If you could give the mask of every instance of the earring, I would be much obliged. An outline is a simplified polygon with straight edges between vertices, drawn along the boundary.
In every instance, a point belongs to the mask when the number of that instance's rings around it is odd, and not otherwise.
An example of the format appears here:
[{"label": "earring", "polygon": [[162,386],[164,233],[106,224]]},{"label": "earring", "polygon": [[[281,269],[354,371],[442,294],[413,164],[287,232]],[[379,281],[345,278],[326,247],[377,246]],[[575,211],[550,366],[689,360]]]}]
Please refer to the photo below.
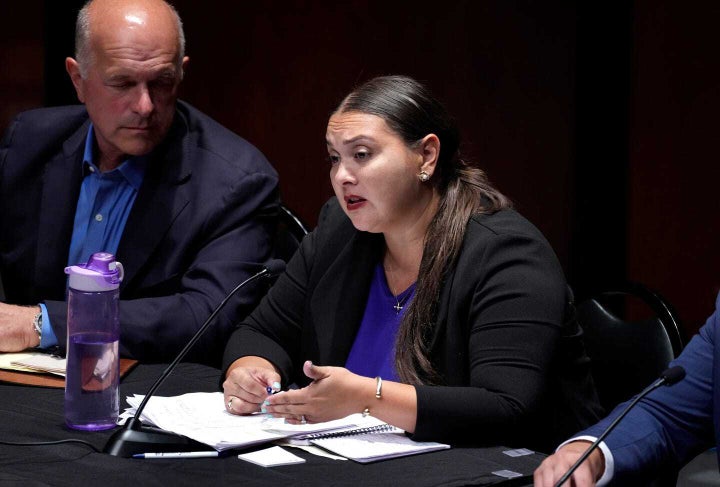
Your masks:
[{"label": "earring", "polygon": [[418,179],[422,182],[426,182],[429,180],[430,176],[426,171],[421,171],[418,175]]}]

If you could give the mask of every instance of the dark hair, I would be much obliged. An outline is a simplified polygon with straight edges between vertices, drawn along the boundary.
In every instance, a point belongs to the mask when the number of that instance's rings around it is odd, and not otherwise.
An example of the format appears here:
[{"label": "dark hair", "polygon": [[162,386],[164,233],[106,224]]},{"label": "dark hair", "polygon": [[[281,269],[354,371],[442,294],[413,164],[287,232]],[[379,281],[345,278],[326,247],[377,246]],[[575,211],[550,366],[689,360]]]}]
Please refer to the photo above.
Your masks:
[{"label": "dark hair", "polygon": [[490,184],[484,172],[478,167],[460,158],[459,153],[460,136],[456,124],[441,103],[432,96],[425,86],[406,76],[382,76],[368,81],[348,95],[336,109],[335,113],[355,111],[378,116],[411,147],[429,134],[434,134],[440,139],[440,152],[434,173],[428,184],[433,184],[440,197],[438,209],[427,230],[414,299],[401,322],[395,346],[395,365],[401,381],[412,384],[437,384],[440,380],[428,356],[427,342],[435,325],[438,301],[445,276],[454,263],[461,248],[467,223],[473,214],[494,212],[511,206],[511,202]]}]

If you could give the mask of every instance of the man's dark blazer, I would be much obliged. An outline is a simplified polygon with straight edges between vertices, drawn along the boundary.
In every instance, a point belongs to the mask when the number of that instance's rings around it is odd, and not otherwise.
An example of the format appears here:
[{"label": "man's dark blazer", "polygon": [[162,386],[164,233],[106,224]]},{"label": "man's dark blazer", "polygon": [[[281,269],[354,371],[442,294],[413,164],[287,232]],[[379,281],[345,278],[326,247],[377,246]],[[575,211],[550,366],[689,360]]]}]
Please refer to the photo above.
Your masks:
[{"label": "man's dark blazer", "polygon": [[[124,265],[125,277],[120,289],[121,353],[144,361],[165,361],[173,357],[231,289],[254,272],[270,257],[278,197],[278,175],[255,147],[187,104],[178,101],[175,118],[166,139],[151,153],[145,176],[120,241],[116,257]],[[66,341],[66,267],[82,175],[82,161],[89,120],[83,106],[38,109],[18,115],[0,143],[0,270],[8,303],[33,305],[44,301],[49,311],[52,327],[63,347]],[[237,297],[194,349],[189,357],[211,363],[218,362],[232,323],[249,312],[259,300],[259,288]]]},{"label": "man's dark blazer", "polygon": [[[655,390],[640,402],[607,437],[605,441],[614,458],[614,473],[612,485],[641,485],[646,481],[655,477],[661,469],[679,469],[697,455],[713,446],[720,446],[720,294],[716,301],[716,309],[698,333],[694,336],[677,359],[671,362],[670,366],[680,365],[686,370],[686,377],[675,385]],[[581,433],[597,437],[627,406],[627,402],[620,405],[603,421]]]},{"label": "man's dark blazer", "polygon": [[[597,420],[599,411],[586,357],[577,330],[570,324],[564,328],[566,284],[559,264],[547,241],[535,227],[513,210],[503,210],[491,215],[476,215],[470,220],[457,264],[447,272],[438,303],[437,321],[427,341],[430,357],[444,385],[416,387],[418,411],[415,439],[458,443],[518,445],[546,450],[558,444],[552,442]],[[260,355],[279,367],[284,383],[308,384],[301,370],[304,359],[319,365],[344,366],[364,314],[374,267],[381,261],[384,244],[383,235],[357,231],[334,198],[323,209],[317,229],[305,238],[286,270],[261,303],[230,338],[223,362],[224,369],[242,355]]]}]

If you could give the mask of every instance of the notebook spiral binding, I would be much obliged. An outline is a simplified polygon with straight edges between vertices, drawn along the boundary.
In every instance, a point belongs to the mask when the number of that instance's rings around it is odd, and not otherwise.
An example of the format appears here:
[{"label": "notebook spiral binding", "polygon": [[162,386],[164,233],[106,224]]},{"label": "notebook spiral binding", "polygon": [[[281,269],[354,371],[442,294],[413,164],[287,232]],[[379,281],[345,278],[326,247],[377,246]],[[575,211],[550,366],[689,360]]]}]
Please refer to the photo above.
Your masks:
[{"label": "notebook spiral binding", "polygon": [[401,431],[394,426],[387,424],[380,425],[376,425],[371,427],[358,428],[350,430],[335,432],[316,433],[314,434],[305,435],[301,438],[309,440],[333,438],[366,434]]}]

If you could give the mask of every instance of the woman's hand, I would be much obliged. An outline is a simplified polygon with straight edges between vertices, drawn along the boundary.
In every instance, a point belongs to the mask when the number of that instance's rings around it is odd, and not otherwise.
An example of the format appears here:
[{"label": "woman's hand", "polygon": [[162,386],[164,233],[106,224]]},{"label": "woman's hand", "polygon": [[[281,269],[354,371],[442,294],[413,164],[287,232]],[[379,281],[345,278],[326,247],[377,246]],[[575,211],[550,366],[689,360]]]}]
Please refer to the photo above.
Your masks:
[{"label": "woman's hand", "polygon": [[303,389],[287,391],[267,398],[265,409],[267,413],[284,418],[291,424],[299,424],[304,420],[308,422],[324,422],[344,417],[350,414],[362,412],[366,406],[374,396],[375,384],[374,379],[359,376],[350,372],[346,368],[313,365],[310,361],[305,361],[303,368],[304,374],[314,381]]},{"label": "woman's hand", "polygon": [[[584,441],[573,441],[560,448],[556,453],[545,459],[534,473],[534,487],[553,487],[558,480],[562,477],[589,447],[591,443]],[[565,485],[577,487],[592,487],[601,476],[604,471],[604,458],[600,449],[597,449],[581,464]]]},{"label": "woman's hand", "polygon": [[237,414],[248,414],[261,411],[262,404],[269,396],[267,389],[269,386],[274,390],[279,390],[281,378],[272,363],[260,357],[242,357],[234,362],[228,369],[223,385],[225,406],[230,413]]}]

